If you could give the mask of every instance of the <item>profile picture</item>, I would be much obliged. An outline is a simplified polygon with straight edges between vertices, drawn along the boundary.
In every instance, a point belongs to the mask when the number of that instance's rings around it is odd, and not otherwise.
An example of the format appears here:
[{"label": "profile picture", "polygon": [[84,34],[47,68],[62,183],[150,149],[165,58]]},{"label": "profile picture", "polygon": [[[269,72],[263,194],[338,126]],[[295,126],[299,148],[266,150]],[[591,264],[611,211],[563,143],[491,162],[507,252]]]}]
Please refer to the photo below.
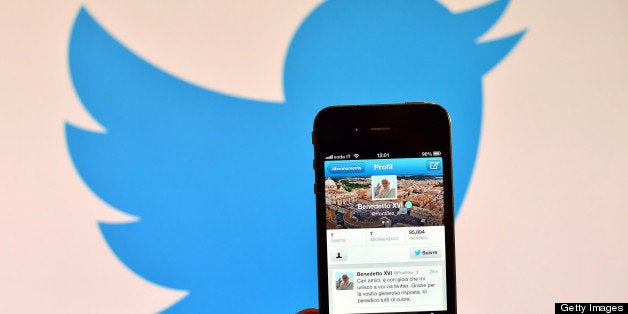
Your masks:
[{"label": "profile picture", "polygon": [[352,273],[337,273],[336,276],[336,290],[354,290],[353,275]]},{"label": "profile picture", "polygon": [[388,200],[397,198],[397,179],[396,175],[386,175],[382,176],[371,176],[372,194],[372,200]]}]

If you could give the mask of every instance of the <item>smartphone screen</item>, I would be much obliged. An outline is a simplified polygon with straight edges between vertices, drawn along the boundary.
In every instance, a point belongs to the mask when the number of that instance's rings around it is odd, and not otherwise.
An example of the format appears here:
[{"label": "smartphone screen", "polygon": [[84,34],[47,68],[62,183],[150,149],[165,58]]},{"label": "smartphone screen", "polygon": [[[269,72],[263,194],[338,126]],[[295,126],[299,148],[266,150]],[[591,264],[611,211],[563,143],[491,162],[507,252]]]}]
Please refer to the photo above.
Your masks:
[{"label": "smartphone screen", "polygon": [[[440,140],[423,127],[418,130],[408,119],[404,114],[400,114],[397,121],[381,115],[362,116],[358,126],[344,136],[336,133],[333,140],[320,149],[325,155],[319,155],[317,178],[317,205],[319,236],[319,283],[327,286],[318,293],[326,293],[321,302],[325,302],[324,308],[332,313],[455,313],[455,276],[453,258],[453,219],[450,156],[448,134]],[[388,132],[367,132],[371,124],[380,129],[383,120],[396,127]],[[365,135],[355,135],[356,128],[364,129]],[[425,140],[426,131],[430,141]]]}]

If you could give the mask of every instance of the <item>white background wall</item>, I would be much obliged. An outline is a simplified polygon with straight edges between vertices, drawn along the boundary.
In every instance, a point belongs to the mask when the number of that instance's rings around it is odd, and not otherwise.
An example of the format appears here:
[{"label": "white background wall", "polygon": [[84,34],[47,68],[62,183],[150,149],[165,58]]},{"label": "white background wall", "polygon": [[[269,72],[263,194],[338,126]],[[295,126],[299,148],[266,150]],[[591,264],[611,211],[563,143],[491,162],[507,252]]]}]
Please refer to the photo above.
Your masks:
[{"label": "white background wall", "polygon": [[[626,301],[628,246],[628,127],[624,121],[628,116],[628,1],[513,1],[499,22],[482,39],[496,38],[527,28],[527,34],[504,61],[484,77],[484,120],[477,163],[463,208],[456,222],[459,308],[461,313],[551,313],[554,302]],[[96,129],[100,127],[88,117],[73,91],[68,72],[67,47],[72,23],[82,3],[117,38],[144,58],[184,79],[230,94],[268,100],[283,100],[282,81],[283,59],[294,30],[319,1],[209,1],[183,4],[177,1],[86,1],[1,1],[0,7],[0,256],[0,312],[104,312],[156,312],[186,294],[156,286],[133,274],[109,250],[97,227],[97,221],[131,219],[106,206],[87,189],[76,174],[66,149],[63,126],[65,120]],[[483,0],[441,1],[455,12],[488,2]],[[249,46],[259,48],[252,54]]]}]

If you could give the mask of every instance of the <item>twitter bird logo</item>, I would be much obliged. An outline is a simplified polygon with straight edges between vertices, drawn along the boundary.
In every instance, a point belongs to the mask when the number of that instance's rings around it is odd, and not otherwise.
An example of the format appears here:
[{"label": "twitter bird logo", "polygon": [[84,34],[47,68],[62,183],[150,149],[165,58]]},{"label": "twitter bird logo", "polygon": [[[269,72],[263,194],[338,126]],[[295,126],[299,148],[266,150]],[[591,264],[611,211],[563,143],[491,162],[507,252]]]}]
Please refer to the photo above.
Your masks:
[{"label": "twitter bird logo", "polygon": [[310,134],[314,116],[322,108],[331,104],[400,102],[421,100],[440,103],[448,109],[452,118],[455,179],[455,208],[459,210],[471,176],[479,140],[482,110],[481,77],[502,59],[520,39],[524,32],[486,43],[478,43],[477,38],[493,25],[506,7],[508,1],[498,1],[471,11],[453,14],[437,2],[400,0],[372,1],[325,1],[308,16],[297,31],[290,45],[284,69],[285,103],[255,101],[226,95],[185,82],[150,64],[124,47],[98,24],[85,9],[81,9],[73,26],[69,48],[70,72],[75,89],[86,110],[107,130],[103,133],[85,130],[68,123],[66,127],[67,145],[74,164],[82,179],[97,196],[115,208],[138,217],[137,222],[118,224],[100,223],[102,234],[119,259],[139,275],[159,285],[189,291],[186,297],[165,311],[170,312],[263,312],[282,313],[316,305],[316,266],[312,157]]}]

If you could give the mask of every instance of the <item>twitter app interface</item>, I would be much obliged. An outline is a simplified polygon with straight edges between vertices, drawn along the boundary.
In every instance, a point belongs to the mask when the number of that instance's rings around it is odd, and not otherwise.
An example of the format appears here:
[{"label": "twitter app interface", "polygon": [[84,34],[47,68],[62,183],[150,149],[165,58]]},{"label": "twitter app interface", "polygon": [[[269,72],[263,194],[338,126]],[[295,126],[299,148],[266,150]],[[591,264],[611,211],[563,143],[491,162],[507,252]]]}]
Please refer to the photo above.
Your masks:
[{"label": "twitter app interface", "polygon": [[345,161],[325,161],[325,196],[327,235],[329,300],[331,313],[373,313],[415,311],[433,311],[446,310],[444,197],[442,157],[424,158],[372,159]]}]

